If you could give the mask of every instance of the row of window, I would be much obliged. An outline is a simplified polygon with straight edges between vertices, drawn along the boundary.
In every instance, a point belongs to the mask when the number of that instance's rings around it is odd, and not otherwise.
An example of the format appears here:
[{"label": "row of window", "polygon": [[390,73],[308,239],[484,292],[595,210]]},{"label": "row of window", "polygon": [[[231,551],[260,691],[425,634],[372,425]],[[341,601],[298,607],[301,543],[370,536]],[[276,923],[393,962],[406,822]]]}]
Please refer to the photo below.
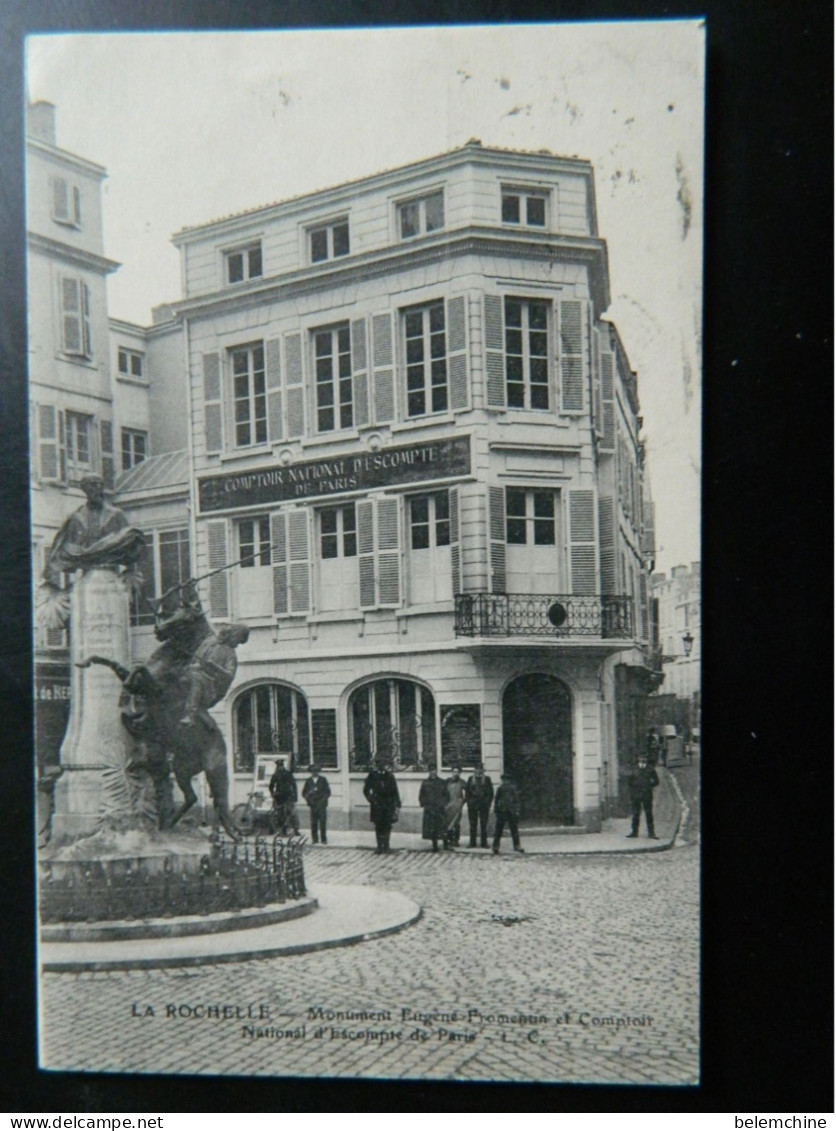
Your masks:
[{"label": "row of window", "polygon": [[[369,681],[353,691],[347,704],[348,764],[351,771],[367,771],[376,756],[387,758],[395,770],[421,772],[438,767],[439,744],[435,699],[428,688],[412,680],[391,677]],[[309,710],[304,696],[297,690],[281,683],[267,682],[246,690],[233,701],[233,766],[236,773],[254,772],[257,759],[282,757],[293,771],[304,772],[313,758],[325,770],[339,770],[341,761],[336,739],[336,711]],[[472,757],[451,752],[441,743],[442,761],[448,766],[454,758],[462,766],[479,761],[479,739],[468,746]]]},{"label": "row of window", "polygon": [[[111,430],[109,422],[99,421],[93,415],[69,410],[57,411],[51,407],[41,406],[40,440],[41,444],[41,478],[63,482],[79,482],[83,476],[95,472],[103,474],[109,479],[113,478],[112,440],[103,444],[101,434],[103,428]],[[120,435],[120,462],[122,471],[126,471],[144,461],[148,455],[148,433],[143,430],[122,427]],[[45,435],[47,412],[57,435]]]},{"label": "row of window", "polygon": [[[508,409],[553,411],[558,397],[554,342],[555,334],[553,306],[547,301],[507,297],[502,302],[503,400]],[[453,395],[454,363],[462,348],[453,346],[454,331],[449,325],[445,301],[439,300],[400,311],[400,342],[405,418],[410,419],[448,412],[454,404]],[[314,426],[317,434],[350,429],[368,421],[368,376],[355,371],[357,363],[353,362],[351,325],[347,322],[311,330],[309,334]],[[231,348],[227,355],[231,402],[233,446],[238,449],[265,444],[272,439],[268,407],[268,383],[263,342]],[[561,355],[568,355],[570,342],[562,340]],[[358,411],[358,397],[363,399],[362,413]],[[366,352],[362,346],[363,366]]]},{"label": "row of window", "polygon": [[[439,190],[396,204],[397,235],[400,241],[407,241],[442,230],[445,225],[444,192]],[[503,225],[543,229],[547,227],[549,192],[508,187],[502,187],[499,216]],[[348,216],[341,216],[327,223],[314,225],[305,231],[308,262],[315,264],[348,256],[351,250],[349,220]],[[224,252],[225,280],[230,286],[263,277],[262,243],[259,239]]]}]

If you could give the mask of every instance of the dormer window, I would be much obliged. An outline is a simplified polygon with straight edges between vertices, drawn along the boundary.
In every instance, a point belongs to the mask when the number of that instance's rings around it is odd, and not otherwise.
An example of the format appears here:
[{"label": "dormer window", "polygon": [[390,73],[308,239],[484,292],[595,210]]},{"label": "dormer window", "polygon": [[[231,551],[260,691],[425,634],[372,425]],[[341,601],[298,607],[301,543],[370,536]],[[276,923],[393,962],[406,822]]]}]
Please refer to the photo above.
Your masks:
[{"label": "dormer window", "polygon": [[348,218],[342,218],[331,223],[310,229],[308,234],[309,238],[310,260],[312,264],[348,255],[350,251]]},{"label": "dormer window", "polygon": [[261,277],[263,273],[261,243],[257,242],[244,248],[225,253],[226,280],[230,285]]},{"label": "dormer window", "polygon": [[404,240],[414,238],[444,228],[444,201],[443,192],[440,191],[399,204],[397,209],[400,238]]},{"label": "dormer window", "polygon": [[503,224],[511,224],[542,228],[546,227],[546,194],[541,192],[532,192],[514,189],[502,189],[501,216]]},{"label": "dormer window", "polygon": [[55,222],[67,226],[77,228],[81,228],[81,195],[78,186],[71,184],[66,178],[54,176],[51,180],[52,194],[52,217]]}]

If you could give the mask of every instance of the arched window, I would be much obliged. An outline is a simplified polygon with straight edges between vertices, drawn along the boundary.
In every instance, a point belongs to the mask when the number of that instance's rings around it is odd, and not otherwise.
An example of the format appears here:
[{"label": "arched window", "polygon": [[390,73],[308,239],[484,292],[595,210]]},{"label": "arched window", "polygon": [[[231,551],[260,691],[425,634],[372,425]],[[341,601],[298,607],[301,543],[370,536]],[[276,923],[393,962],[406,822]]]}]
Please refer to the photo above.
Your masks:
[{"label": "arched window", "polygon": [[301,693],[283,684],[270,682],[260,684],[245,691],[236,699],[233,709],[233,726],[234,742],[233,763],[235,772],[254,772],[256,755],[271,755],[287,758],[288,769],[306,768],[310,761],[310,740],[307,702]]},{"label": "arched window", "polygon": [[366,770],[374,759],[378,755],[391,761],[393,769],[419,771],[437,767],[437,748],[434,698],[427,688],[411,680],[387,678],[365,684],[355,690],[348,701],[350,770]]}]

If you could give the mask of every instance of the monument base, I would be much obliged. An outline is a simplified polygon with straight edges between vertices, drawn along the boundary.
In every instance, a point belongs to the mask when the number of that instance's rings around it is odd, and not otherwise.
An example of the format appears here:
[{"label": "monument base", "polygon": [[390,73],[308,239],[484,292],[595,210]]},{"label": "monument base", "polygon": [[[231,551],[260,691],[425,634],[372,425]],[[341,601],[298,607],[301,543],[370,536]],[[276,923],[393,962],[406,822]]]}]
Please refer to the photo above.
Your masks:
[{"label": "monument base", "polygon": [[95,833],[99,826],[102,807],[102,766],[89,767],[67,766],[55,785],[54,811],[51,823],[51,840],[56,843]]}]

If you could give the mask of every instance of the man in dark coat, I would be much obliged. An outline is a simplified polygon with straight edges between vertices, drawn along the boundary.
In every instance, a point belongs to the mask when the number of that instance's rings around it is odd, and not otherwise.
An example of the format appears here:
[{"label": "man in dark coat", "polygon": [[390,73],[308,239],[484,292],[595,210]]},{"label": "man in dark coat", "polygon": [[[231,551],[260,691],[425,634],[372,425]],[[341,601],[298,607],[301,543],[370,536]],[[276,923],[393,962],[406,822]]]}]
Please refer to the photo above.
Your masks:
[{"label": "man in dark coat", "polygon": [[627,836],[633,838],[638,837],[638,832],[641,810],[644,809],[649,839],[659,839],[655,834],[653,810],[653,790],[659,783],[659,778],[654,767],[649,764],[646,755],[640,754],[638,761],[638,765],[631,775],[629,781],[632,805],[632,830]]},{"label": "man in dark coat", "polygon": [[501,784],[496,792],[494,808],[496,822],[493,843],[493,853],[498,854],[500,850],[500,843],[506,822],[510,828],[514,849],[518,852],[525,852],[520,843],[518,820],[520,813],[520,802],[517,788],[508,774],[502,774],[501,779]]},{"label": "man in dark coat", "polygon": [[453,766],[452,775],[447,781],[449,800],[446,813],[447,827],[445,842],[445,847],[451,848],[458,847],[460,841],[461,825],[461,818],[465,800],[465,784],[461,777],[461,772],[459,766]]},{"label": "man in dark coat", "polygon": [[307,803],[310,810],[312,843],[318,843],[327,844],[327,832],[326,828],[328,800],[331,793],[329,782],[320,774],[320,767],[316,764],[312,764],[310,768],[311,776],[305,781],[302,791],[302,797]]},{"label": "man in dark coat", "polygon": [[475,767],[474,774],[468,778],[465,788],[465,798],[467,806],[469,822],[470,848],[476,847],[477,829],[481,832],[481,848],[487,848],[487,829],[489,813],[494,794],[494,788],[490,777],[485,775],[483,768],[481,764]]},{"label": "man in dark coat", "polygon": [[276,764],[276,769],[269,783],[269,789],[276,808],[277,819],[280,835],[288,835],[288,826],[295,835],[299,835],[299,825],[295,807],[298,796],[298,792],[295,780],[291,771],[286,768],[283,759],[277,759]]},{"label": "man in dark coat", "polygon": [[438,778],[437,770],[433,768],[429,772],[429,776],[421,785],[419,793],[419,803],[423,810],[422,835],[423,839],[432,841],[432,851],[437,853],[439,839],[444,839],[446,828],[446,809],[449,799],[449,792],[447,783]]},{"label": "man in dark coat", "polygon": [[397,818],[400,809],[401,801],[395,777],[382,758],[376,758],[372,769],[366,779],[363,792],[370,805],[370,819],[375,827],[377,844],[376,853],[381,854],[390,852],[389,845],[392,825]]}]

